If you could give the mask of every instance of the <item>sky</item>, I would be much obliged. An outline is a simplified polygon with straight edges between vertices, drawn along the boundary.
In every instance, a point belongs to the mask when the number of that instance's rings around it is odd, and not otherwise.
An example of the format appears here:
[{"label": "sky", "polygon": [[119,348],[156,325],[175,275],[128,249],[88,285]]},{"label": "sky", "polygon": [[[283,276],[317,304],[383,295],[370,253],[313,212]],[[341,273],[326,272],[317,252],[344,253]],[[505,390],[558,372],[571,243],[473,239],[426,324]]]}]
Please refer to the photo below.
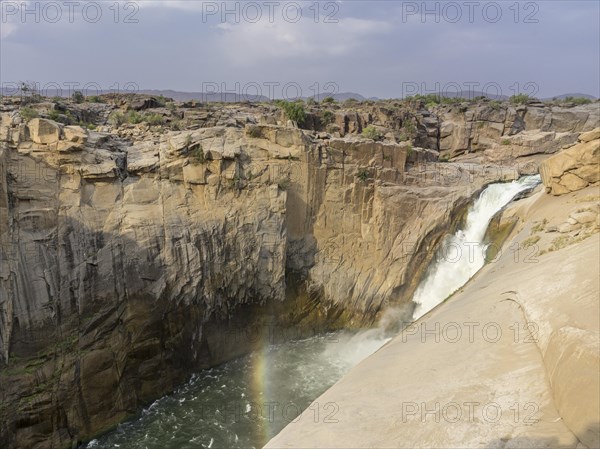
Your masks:
[{"label": "sky", "polygon": [[318,92],[357,92],[367,97],[398,98],[408,95],[473,90],[506,95],[525,93],[542,98],[576,92],[600,96],[600,1],[444,1],[438,2],[406,1],[243,1],[237,2],[176,0],[100,1],[0,1],[0,81],[6,90],[22,81],[38,82],[41,89],[83,89],[91,95],[96,88],[132,91],[139,89],[168,89],[187,92],[222,91],[243,94],[260,94],[273,98],[311,96]]}]

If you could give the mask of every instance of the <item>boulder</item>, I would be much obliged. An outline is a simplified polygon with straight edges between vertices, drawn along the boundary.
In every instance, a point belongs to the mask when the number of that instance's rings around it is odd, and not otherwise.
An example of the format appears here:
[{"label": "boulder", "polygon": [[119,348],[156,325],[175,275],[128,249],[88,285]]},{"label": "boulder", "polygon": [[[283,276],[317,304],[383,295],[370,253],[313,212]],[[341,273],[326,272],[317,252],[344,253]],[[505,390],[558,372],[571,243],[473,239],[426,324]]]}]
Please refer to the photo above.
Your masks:
[{"label": "boulder", "polygon": [[84,144],[87,142],[88,134],[86,130],[80,126],[65,126],[63,130],[65,140],[71,142],[80,144]]},{"label": "boulder", "polygon": [[579,136],[579,140],[583,142],[589,142],[591,141],[600,139],[600,128],[597,128],[593,130],[588,132],[583,133]]},{"label": "boulder", "polygon": [[[591,185],[597,184],[600,179],[599,171],[600,139],[583,141],[549,158],[541,164],[540,169],[542,180],[548,192],[554,195],[559,195],[579,190]],[[585,136],[586,139],[590,137]]]},{"label": "boulder", "polygon": [[29,121],[27,125],[31,138],[35,143],[42,144],[54,144],[58,142],[60,138],[61,130],[60,126],[56,122],[46,119],[36,118]]}]

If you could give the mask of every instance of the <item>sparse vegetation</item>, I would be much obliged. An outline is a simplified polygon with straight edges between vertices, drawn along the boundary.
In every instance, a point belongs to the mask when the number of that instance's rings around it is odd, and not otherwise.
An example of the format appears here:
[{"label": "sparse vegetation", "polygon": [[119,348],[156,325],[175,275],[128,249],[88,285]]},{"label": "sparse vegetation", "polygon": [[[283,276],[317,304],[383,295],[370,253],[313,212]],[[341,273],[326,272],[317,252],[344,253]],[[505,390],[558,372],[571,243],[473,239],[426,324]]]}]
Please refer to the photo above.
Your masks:
[{"label": "sparse vegetation", "polygon": [[85,98],[82,92],[80,91],[75,91],[72,95],[72,97],[71,97],[74,102],[78,104],[83,103],[85,100]]},{"label": "sparse vegetation", "polygon": [[118,111],[115,111],[109,115],[108,120],[109,124],[115,127],[119,127],[120,126],[126,122],[126,118],[124,114]]},{"label": "sparse vegetation", "polygon": [[361,169],[358,173],[357,175],[358,179],[364,183],[365,182],[369,179],[369,171],[366,169]]},{"label": "sparse vegetation", "polygon": [[417,130],[415,125],[413,124],[411,120],[405,119],[402,124],[402,132],[406,137],[407,135],[407,140],[409,140],[414,137],[416,136],[416,134]]},{"label": "sparse vegetation", "polygon": [[156,100],[159,106],[161,107],[165,107],[167,103],[167,98],[162,95],[161,95],[157,97],[156,96]]},{"label": "sparse vegetation", "polygon": [[205,156],[202,145],[200,143],[196,143],[190,150],[190,158],[194,164],[201,164],[205,162]]},{"label": "sparse vegetation", "polygon": [[362,136],[368,139],[371,139],[375,141],[379,141],[383,139],[383,134],[378,129],[371,125],[370,125],[365,128],[364,128],[362,132]]},{"label": "sparse vegetation", "polygon": [[506,139],[503,139],[501,142],[502,145],[506,146],[511,144],[510,140]]},{"label": "sparse vegetation", "polygon": [[42,97],[39,92],[37,86],[36,82],[20,82],[20,89],[22,96],[22,104],[28,104],[37,103],[41,101]]},{"label": "sparse vegetation", "polygon": [[336,102],[336,101],[333,97],[329,96],[327,97],[325,97],[322,101],[322,103],[327,104],[331,104]]},{"label": "sparse vegetation", "polygon": [[39,116],[37,111],[35,109],[28,107],[24,107],[20,110],[20,114],[24,121],[27,122],[30,120]]},{"label": "sparse vegetation", "polygon": [[549,251],[555,251],[563,248],[567,246],[568,246],[572,239],[572,237],[568,235],[564,235],[558,237],[553,240],[551,246],[550,245]]},{"label": "sparse vegetation", "polygon": [[291,102],[282,100],[276,102],[284,111],[288,119],[298,124],[299,126],[303,124],[306,119],[306,113],[304,107],[304,103],[300,101]]},{"label": "sparse vegetation", "polygon": [[567,103],[572,103],[576,105],[582,105],[589,104],[593,102],[591,99],[583,97],[575,97],[569,96],[563,99],[563,101]]},{"label": "sparse vegetation", "polygon": [[523,241],[522,244],[523,249],[527,249],[533,246],[540,240],[540,236],[539,235],[535,235],[528,238]]},{"label": "sparse vegetation", "polygon": [[147,125],[156,126],[164,124],[164,119],[162,115],[154,113],[150,113],[152,114],[147,114],[144,118],[144,120],[149,124]]},{"label": "sparse vegetation", "polygon": [[331,111],[327,110],[323,112],[322,117],[322,123],[325,125],[327,125],[334,122],[335,118],[335,114]]},{"label": "sparse vegetation", "polygon": [[88,97],[88,101],[92,103],[104,103],[104,101],[101,96],[95,95],[93,96]]},{"label": "sparse vegetation", "polygon": [[525,94],[517,94],[519,95],[514,95],[509,98],[509,102],[514,105],[522,105],[533,99],[529,95]]},{"label": "sparse vegetation", "polygon": [[442,104],[457,104],[466,100],[460,97],[451,97],[445,96],[438,94],[434,94],[422,95],[418,94],[413,96],[407,97],[407,100],[420,101],[424,102],[427,108],[430,108]]},{"label": "sparse vegetation", "polygon": [[537,233],[543,231],[545,227],[548,222],[548,220],[544,218],[543,221],[536,223],[531,229],[531,234]]},{"label": "sparse vegetation", "polygon": [[132,110],[127,113],[126,119],[128,123],[133,124],[138,124],[143,122],[144,120],[144,116],[138,112]]}]

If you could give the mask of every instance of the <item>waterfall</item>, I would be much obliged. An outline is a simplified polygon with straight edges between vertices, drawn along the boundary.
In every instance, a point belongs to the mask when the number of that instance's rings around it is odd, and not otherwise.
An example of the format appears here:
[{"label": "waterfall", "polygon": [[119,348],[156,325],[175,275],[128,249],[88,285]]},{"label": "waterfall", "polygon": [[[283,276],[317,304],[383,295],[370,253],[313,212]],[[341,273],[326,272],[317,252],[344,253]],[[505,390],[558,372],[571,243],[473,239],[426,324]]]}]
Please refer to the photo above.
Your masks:
[{"label": "waterfall", "polygon": [[417,305],[412,318],[416,320],[442,302],[450,295],[463,286],[485,263],[485,256],[486,250],[483,240],[487,229],[492,218],[519,193],[532,188],[540,183],[540,177],[536,175],[523,177],[510,183],[497,183],[489,185],[469,209],[464,228],[451,235],[437,253],[437,257],[430,266],[426,276],[417,289],[413,297],[413,302]]}]

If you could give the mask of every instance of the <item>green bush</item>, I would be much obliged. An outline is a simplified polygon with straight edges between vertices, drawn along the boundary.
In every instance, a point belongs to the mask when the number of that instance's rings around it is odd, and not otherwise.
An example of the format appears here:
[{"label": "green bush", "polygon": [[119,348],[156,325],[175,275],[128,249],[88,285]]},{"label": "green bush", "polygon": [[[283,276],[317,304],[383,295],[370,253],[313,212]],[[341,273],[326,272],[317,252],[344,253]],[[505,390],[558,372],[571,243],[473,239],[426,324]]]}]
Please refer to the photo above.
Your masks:
[{"label": "green bush", "polygon": [[78,91],[75,91],[72,95],[72,100],[76,103],[83,103],[85,100],[85,98],[82,92]]},{"label": "green bush", "polygon": [[306,118],[306,114],[303,103],[298,101],[296,102],[280,101],[279,106],[284,110],[287,117],[290,120],[297,123],[299,125],[303,124]]},{"label": "green bush", "polygon": [[402,125],[403,133],[404,134],[410,138],[414,137],[416,134],[416,130],[417,132],[415,125],[409,120],[404,120]]},{"label": "green bush", "polygon": [[505,145],[510,145],[511,141],[510,143],[510,140],[506,139],[503,139],[501,142],[501,144],[507,146]]},{"label": "green bush", "polygon": [[99,96],[96,95],[88,97],[88,101],[92,103],[104,103],[104,100]]},{"label": "green bush", "polygon": [[365,182],[369,179],[369,171],[366,169],[362,169],[358,172],[357,176],[360,181]]},{"label": "green bush", "polygon": [[67,124],[68,120],[68,118],[61,114],[56,110],[51,110],[48,114],[48,118],[51,120],[62,123]]},{"label": "green bush", "polygon": [[162,115],[154,113],[150,113],[152,114],[147,114],[144,118],[144,119],[149,125],[154,126],[161,125],[164,123],[164,119]]},{"label": "green bush", "polygon": [[325,125],[327,125],[335,121],[335,114],[331,111],[327,110],[322,113],[322,123]]},{"label": "green bush", "polygon": [[580,105],[589,104],[593,102],[591,99],[583,97],[566,97],[563,102],[572,103],[576,105]]},{"label": "green bush", "polygon": [[118,127],[125,123],[127,121],[125,115],[118,111],[114,111],[116,112],[111,113],[108,118],[108,122],[113,126]]},{"label": "green bush", "polygon": [[30,120],[39,116],[37,111],[35,109],[27,107],[23,107],[20,111],[20,114],[24,121],[27,122]]},{"label": "green bush", "polygon": [[363,129],[362,134],[363,137],[374,140],[375,141],[379,141],[383,139],[383,135],[378,129],[371,125],[370,125]]},{"label": "green bush", "polygon": [[[193,147],[190,152],[190,158],[194,164],[201,164],[205,162],[205,156],[202,145],[198,143],[193,146]],[[186,141],[187,143],[187,138]]]},{"label": "green bush", "polygon": [[509,102],[514,105],[519,105],[526,104],[529,100],[533,99],[532,98],[525,94],[517,94],[519,95],[514,95],[509,98]]},{"label": "green bush", "polygon": [[336,101],[333,97],[329,96],[327,97],[325,97],[322,101],[322,103],[329,104],[335,103]]},{"label": "green bush", "polygon": [[127,113],[126,119],[128,123],[133,124],[139,124],[143,122],[144,120],[144,116],[138,112],[133,110]]}]

